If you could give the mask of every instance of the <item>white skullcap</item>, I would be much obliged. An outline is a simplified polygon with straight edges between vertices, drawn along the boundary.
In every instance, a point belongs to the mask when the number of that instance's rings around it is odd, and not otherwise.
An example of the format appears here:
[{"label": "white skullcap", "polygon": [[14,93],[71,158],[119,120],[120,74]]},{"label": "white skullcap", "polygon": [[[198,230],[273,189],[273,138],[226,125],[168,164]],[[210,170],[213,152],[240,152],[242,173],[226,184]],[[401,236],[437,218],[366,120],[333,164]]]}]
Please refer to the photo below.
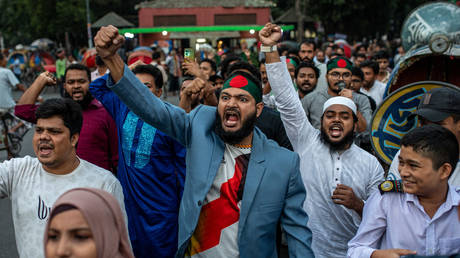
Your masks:
[{"label": "white skullcap", "polygon": [[357,110],[356,104],[349,98],[340,96],[336,96],[338,97],[333,97],[329,99],[324,103],[323,108],[323,114],[326,110],[326,109],[333,105],[339,104],[337,105],[343,105],[351,109],[356,116]]}]

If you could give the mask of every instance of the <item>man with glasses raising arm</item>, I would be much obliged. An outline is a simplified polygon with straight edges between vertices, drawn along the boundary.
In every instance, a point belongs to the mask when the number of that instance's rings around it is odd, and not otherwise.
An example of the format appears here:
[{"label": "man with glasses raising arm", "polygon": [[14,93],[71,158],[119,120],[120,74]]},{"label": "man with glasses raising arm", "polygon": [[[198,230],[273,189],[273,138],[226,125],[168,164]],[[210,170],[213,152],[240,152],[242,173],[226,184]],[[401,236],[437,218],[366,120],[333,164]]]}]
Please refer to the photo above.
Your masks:
[{"label": "man with glasses raising arm", "polygon": [[315,129],[319,129],[321,125],[321,118],[323,114],[322,107],[327,100],[333,97],[340,96],[351,98],[356,105],[358,109],[357,115],[358,119],[357,130],[360,132],[365,131],[367,126],[370,122],[372,117],[372,111],[367,97],[353,92],[352,90],[348,89],[351,83],[352,75],[351,69],[352,65],[350,61],[343,57],[337,57],[328,61],[326,79],[328,84],[328,88],[324,90],[323,89],[313,92],[302,99],[302,104],[309,120]]}]

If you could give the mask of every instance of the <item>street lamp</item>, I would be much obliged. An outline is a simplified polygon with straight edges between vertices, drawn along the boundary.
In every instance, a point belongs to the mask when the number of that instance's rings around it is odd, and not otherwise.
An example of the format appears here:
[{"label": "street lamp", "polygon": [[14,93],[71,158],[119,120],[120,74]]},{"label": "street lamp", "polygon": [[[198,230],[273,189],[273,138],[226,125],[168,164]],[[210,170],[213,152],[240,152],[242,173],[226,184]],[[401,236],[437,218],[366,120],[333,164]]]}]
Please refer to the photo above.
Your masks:
[{"label": "street lamp", "polygon": [[91,30],[90,11],[89,13],[89,0],[86,0],[86,5],[87,23],[87,28],[88,40],[88,44],[89,48],[93,48],[93,46]]}]

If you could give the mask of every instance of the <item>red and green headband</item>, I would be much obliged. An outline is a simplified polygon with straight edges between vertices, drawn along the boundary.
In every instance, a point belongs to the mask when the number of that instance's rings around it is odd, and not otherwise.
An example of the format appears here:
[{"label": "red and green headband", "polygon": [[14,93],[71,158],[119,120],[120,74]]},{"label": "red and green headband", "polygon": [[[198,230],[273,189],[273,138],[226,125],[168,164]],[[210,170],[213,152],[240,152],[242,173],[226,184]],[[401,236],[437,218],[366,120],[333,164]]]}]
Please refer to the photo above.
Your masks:
[{"label": "red and green headband", "polygon": [[287,58],[286,61],[286,63],[288,63],[292,64],[295,68],[296,70],[298,65],[297,63],[294,59],[290,58]]},{"label": "red and green headband", "polygon": [[335,58],[330,60],[327,64],[327,70],[328,72],[331,70],[335,68],[345,68],[351,71],[353,66],[353,65],[347,58],[341,57],[337,57]]},{"label": "red and green headband", "polygon": [[249,77],[243,75],[242,73],[236,72],[227,79],[224,84],[222,90],[224,90],[228,88],[239,88],[244,90],[250,93],[251,96],[255,98],[256,103],[258,103],[262,101],[262,93],[260,87]]}]

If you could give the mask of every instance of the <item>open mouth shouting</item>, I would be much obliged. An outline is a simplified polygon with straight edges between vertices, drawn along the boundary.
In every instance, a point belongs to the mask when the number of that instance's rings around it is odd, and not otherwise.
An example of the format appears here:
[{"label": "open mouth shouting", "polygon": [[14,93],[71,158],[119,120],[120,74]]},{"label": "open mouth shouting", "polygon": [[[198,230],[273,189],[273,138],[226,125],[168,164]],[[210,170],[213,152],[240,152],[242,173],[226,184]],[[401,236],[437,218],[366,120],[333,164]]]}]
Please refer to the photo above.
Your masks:
[{"label": "open mouth shouting", "polygon": [[46,143],[40,143],[38,147],[38,153],[40,157],[46,157],[50,156],[53,150],[54,150],[54,146],[52,144]]},{"label": "open mouth shouting", "polygon": [[82,100],[84,98],[84,94],[83,90],[79,89],[74,89],[76,90],[72,90],[72,98],[75,100]]},{"label": "open mouth shouting", "polygon": [[335,123],[337,124],[332,124],[329,128],[329,134],[331,138],[340,138],[343,134],[343,126],[340,124],[339,124]]},{"label": "open mouth shouting", "polygon": [[236,127],[238,123],[240,120],[240,113],[238,110],[234,109],[229,109],[224,112],[224,118],[223,122],[226,128],[227,127],[232,128]]}]

